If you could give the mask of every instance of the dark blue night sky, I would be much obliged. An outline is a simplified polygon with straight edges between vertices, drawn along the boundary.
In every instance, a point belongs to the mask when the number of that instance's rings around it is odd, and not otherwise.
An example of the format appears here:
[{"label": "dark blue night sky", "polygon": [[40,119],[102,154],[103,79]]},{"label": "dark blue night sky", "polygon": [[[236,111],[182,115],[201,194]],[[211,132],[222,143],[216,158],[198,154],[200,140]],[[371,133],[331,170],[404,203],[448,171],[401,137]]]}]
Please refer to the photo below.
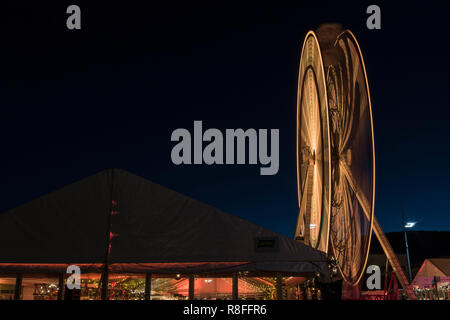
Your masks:
[{"label": "dark blue night sky", "polygon": [[[376,215],[385,231],[401,230],[401,207],[409,218],[418,221],[417,230],[450,230],[450,214],[447,201],[450,197],[450,138],[448,93],[450,86],[448,10],[443,4],[381,3],[382,29],[373,31],[366,29],[366,7],[372,3],[307,5],[298,0],[295,6],[204,4],[176,4],[144,7],[139,2],[96,6],[81,3],[82,28],[79,32],[66,30],[66,5],[7,4],[1,24],[2,36],[0,58],[0,186],[1,196],[0,211],[4,211],[106,168],[119,167],[291,237],[294,232],[297,216],[295,137],[296,94],[299,58],[303,39],[307,31],[325,22],[339,22],[354,32],[363,51],[372,93],[376,150]],[[209,166],[174,166],[170,159],[172,131],[179,127],[193,130],[193,120],[202,120],[204,128],[276,128],[280,129],[280,170],[276,176],[259,176],[259,165]]]}]

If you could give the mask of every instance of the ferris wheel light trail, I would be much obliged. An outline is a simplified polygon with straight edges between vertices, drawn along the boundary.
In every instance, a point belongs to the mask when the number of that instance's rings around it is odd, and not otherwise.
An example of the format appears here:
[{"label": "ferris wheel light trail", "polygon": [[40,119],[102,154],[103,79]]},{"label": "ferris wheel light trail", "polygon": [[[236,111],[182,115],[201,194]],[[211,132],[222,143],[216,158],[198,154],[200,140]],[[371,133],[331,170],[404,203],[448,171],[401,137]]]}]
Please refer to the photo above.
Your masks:
[{"label": "ferris wheel light trail", "polygon": [[336,24],[322,26],[315,32],[309,31],[304,40],[300,61],[297,104],[297,178],[299,209],[295,238],[334,257],[341,275],[346,282],[354,286],[358,284],[365,270],[373,231],[379,240],[401,284],[406,290],[409,297],[413,299],[408,282],[392,249],[374,215],[375,185],[375,155],[372,110],[368,81],[361,50],[353,33]]}]

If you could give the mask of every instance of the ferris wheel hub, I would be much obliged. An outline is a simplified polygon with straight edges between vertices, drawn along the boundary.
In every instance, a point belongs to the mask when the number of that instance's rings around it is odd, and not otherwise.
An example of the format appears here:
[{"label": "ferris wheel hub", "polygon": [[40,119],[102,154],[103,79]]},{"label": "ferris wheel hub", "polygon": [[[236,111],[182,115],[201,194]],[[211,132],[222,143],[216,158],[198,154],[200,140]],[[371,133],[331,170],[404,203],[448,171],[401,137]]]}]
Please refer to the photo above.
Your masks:
[{"label": "ferris wheel hub", "polygon": [[351,166],[352,162],[352,154],[351,149],[347,149],[346,151],[342,152],[339,156],[340,161],[347,165],[347,166]]},{"label": "ferris wheel hub", "polygon": [[301,154],[301,159],[302,164],[307,164],[313,166],[314,166],[316,158],[316,153],[314,149],[312,151],[310,146],[304,146],[302,151]]}]

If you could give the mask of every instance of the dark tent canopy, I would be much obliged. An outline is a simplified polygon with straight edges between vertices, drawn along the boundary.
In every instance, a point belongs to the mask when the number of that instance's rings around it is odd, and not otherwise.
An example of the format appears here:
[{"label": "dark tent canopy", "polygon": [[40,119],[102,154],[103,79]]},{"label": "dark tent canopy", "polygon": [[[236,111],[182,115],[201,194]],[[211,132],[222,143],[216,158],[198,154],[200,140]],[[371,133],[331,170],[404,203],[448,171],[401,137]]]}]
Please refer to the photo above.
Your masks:
[{"label": "dark tent canopy", "polygon": [[146,180],[121,169],[108,169],[6,212],[0,214],[0,272],[18,272],[22,270],[64,270],[68,264],[80,264],[84,269],[100,270],[105,261],[112,272],[179,272],[258,271],[271,271],[293,273],[307,273],[319,271],[324,275],[328,273],[327,258],[324,253],[235,216]]}]

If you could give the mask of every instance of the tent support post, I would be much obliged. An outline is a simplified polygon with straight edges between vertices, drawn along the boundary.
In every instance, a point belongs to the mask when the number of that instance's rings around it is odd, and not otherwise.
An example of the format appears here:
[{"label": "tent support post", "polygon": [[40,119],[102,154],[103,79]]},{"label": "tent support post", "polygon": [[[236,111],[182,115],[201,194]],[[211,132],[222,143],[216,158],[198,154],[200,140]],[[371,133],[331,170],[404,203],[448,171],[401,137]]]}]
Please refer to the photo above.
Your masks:
[{"label": "tent support post", "polygon": [[150,300],[151,298],[151,273],[146,273],[145,276],[145,300]]},{"label": "tent support post", "polygon": [[282,300],[282,275],[279,271],[276,276],[276,294],[277,300]]},{"label": "tent support post", "polygon": [[63,300],[64,282],[64,274],[62,273],[60,273],[58,279],[58,285],[59,289],[58,291],[57,300]]},{"label": "tent support post", "polygon": [[232,279],[232,299],[234,300],[238,300],[238,274],[237,272],[233,272]]},{"label": "tent support post", "polygon": [[115,195],[114,182],[115,184],[114,175],[114,168],[111,172],[111,189],[110,208],[109,212],[107,216],[106,235],[106,249],[104,265],[104,270],[102,274],[101,281],[101,300],[107,300],[108,290],[108,274],[109,270],[108,265],[111,246],[111,242],[112,226],[111,217],[114,210],[116,209],[117,203],[114,199]]},{"label": "tent support post", "polygon": [[18,274],[16,278],[15,288],[14,295],[14,300],[20,300],[22,285],[22,274]]},{"label": "tent support post", "polygon": [[189,300],[194,300],[194,286],[195,280],[194,282],[194,277],[195,276],[191,275],[189,277]]},{"label": "tent support post", "polygon": [[108,298],[108,272],[107,265],[106,267],[101,278],[101,300],[107,300]]}]

